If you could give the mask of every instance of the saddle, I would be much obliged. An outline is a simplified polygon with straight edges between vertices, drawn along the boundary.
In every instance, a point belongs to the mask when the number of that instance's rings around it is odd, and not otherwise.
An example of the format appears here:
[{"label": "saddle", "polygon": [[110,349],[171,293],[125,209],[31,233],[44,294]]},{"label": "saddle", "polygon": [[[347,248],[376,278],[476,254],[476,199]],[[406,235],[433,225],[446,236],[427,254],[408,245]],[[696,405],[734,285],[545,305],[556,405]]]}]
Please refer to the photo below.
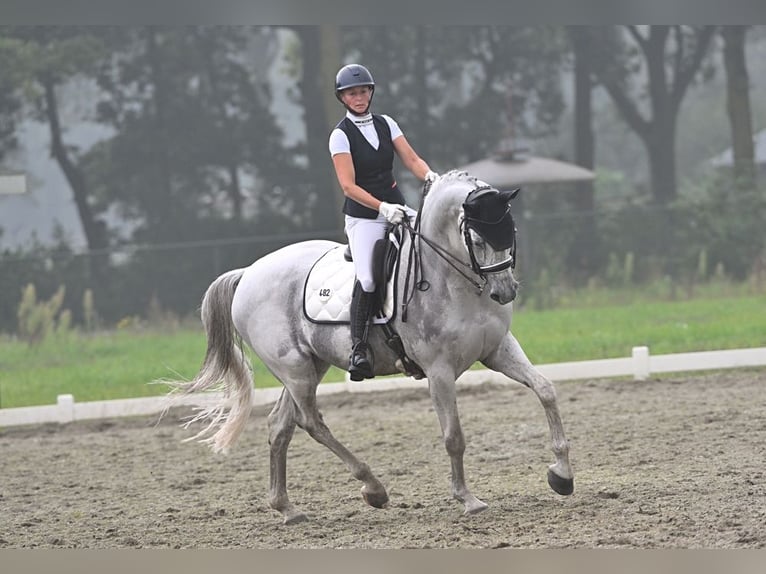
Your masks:
[{"label": "saddle", "polygon": [[[349,246],[338,246],[327,251],[315,262],[308,274],[304,286],[303,308],[305,317],[311,322],[319,324],[350,324],[350,306],[354,283],[356,279]],[[419,379],[425,376],[421,368],[407,357],[400,338],[391,325],[396,313],[397,281],[402,233],[400,226],[391,230],[386,238],[380,240],[375,244],[373,252],[373,275],[377,286],[373,303],[373,324],[381,326],[386,337],[387,344],[399,357],[397,367],[409,376]]]},{"label": "saddle", "polygon": [[[320,324],[348,324],[350,320],[350,307],[355,279],[354,265],[344,255],[345,246],[338,246],[327,251],[314,263],[307,277],[304,285],[303,306],[304,314],[309,321]],[[395,269],[383,271],[377,264],[374,274],[377,287],[373,301],[373,324],[386,324],[395,317]],[[374,251],[381,251],[383,247],[380,241]],[[394,265],[396,260],[394,251]],[[381,256],[376,253],[375,257]]]}]

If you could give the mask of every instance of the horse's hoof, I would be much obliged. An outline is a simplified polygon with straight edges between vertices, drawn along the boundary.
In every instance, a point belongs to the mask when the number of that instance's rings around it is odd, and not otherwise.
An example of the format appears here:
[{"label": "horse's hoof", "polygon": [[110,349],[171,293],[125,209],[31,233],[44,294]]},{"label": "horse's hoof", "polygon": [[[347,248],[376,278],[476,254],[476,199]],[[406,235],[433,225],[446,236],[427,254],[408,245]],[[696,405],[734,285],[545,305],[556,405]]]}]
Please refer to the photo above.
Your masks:
[{"label": "horse's hoof", "polygon": [[464,514],[467,516],[476,515],[484,511],[488,508],[488,504],[485,503],[477,499],[474,503],[470,505],[466,505]]},{"label": "horse's hoof", "polygon": [[549,469],[548,474],[548,482],[551,488],[557,493],[563,495],[572,495],[574,488],[574,482],[572,478],[567,479],[559,476]]},{"label": "horse's hoof", "polygon": [[308,520],[307,516],[301,512],[296,512],[289,515],[284,515],[284,524],[287,525],[297,524]]},{"label": "horse's hoof", "polygon": [[385,508],[389,500],[389,498],[385,491],[381,492],[367,492],[363,486],[362,491],[362,495],[365,502],[369,505],[375,508]]}]

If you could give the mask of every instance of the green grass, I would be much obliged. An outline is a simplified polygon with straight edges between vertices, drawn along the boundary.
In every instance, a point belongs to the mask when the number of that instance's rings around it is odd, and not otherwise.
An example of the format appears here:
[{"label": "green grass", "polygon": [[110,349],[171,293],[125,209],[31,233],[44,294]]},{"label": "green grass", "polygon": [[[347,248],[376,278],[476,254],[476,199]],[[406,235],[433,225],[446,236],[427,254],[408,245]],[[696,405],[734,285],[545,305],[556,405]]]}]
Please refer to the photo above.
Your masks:
[{"label": "green grass", "polygon": [[204,338],[199,332],[183,331],[170,334],[156,332],[143,334],[117,331],[90,336],[81,336],[74,334],[47,340],[37,347],[29,347],[21,342],[7,341],[0,343],[0,399],[2,407],[55,403],[57,394],[72,393],[77,401],[85,401],[156,395],[167,389],[145,383],[154,379],[176,377],[175,370],[180,377],[190,378],[199,366],[205,350]]},{"label": "green grass", "polygon": [[532,362],[542,363],[622,357],[630,356],[632,347],[646,345],[652,354],[658,354],[766,346],[766,296],[748,296],[736,298],[701,299],[673,302],[643,302],[626,305],[538,311],[525,311],[514,315],[512,330]]},{"label": "green grass", "polygon": [[[527,309],[514,314],[513,331],[532,361],[539,364],[557,362],[630,356],[632,346],[648,345],[652,354],[766,346],[766,296],[741,296],[728,298],[709,298],[675,302],[640,302],[598,307],[585,307],[539,311]],[[116,331],[90,336],[73,334],[48,340],[33,349],[20,342],[0,338],[0,408],[56,403],[57,394],[72,393],[78,402],[165,394],[167,387],[146,383],[159,379],[177,378],[190,379],[200,366],[206,345],[202,327],[175,330],[138,332]],[[253,360],[257,387],[271,386],[278,383],[258,361]],[[324,380],[342,380],[344,372],[333,368]]]}]

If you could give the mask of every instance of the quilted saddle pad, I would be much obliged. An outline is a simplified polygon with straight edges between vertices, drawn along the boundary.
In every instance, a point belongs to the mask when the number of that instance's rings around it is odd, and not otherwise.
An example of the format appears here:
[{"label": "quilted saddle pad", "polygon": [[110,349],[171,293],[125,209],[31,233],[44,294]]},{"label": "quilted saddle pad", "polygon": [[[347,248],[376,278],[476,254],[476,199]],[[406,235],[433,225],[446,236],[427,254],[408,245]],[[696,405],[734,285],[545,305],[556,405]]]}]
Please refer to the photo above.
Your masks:
[{"label": "quilted saddle pad", "polygon": [[[355,278],[354,266],[352,262],[346,261],[344,257],[345,244],[331,249],[316,261],[309,273],[305,283],[303,305],[306,316],[311,322],[329,324],[350,322],[350,306]],[[381,313],[374,317],[374,324],[384,324],[392,319],[394,312],[394,283],[395,273],[387,283],[385,302]]]}]

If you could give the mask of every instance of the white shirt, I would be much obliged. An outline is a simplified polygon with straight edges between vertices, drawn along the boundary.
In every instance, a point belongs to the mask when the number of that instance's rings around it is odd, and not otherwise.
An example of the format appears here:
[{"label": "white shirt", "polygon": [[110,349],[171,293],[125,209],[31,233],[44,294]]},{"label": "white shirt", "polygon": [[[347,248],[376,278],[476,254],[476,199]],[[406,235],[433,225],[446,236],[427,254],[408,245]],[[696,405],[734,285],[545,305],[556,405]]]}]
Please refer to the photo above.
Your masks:
[{"label": "white shirt", "polygon": [[[347,111],[346,117],[351,119],[374,149],[378,149],[379,145],[379,141],[377,133],[374,127],[371,112],[363,116],[356,116]],[[336,128],[330,133],[329,144],[329,150],[331,155],[335,155],[341,153],[350,153],[350,145],[346,135],[340,128]],[[382,116],[387,123],[391,132],[391,137],[392,141],[403,135],[403,133],[395,120],[389,116],[384,114]]]}]

